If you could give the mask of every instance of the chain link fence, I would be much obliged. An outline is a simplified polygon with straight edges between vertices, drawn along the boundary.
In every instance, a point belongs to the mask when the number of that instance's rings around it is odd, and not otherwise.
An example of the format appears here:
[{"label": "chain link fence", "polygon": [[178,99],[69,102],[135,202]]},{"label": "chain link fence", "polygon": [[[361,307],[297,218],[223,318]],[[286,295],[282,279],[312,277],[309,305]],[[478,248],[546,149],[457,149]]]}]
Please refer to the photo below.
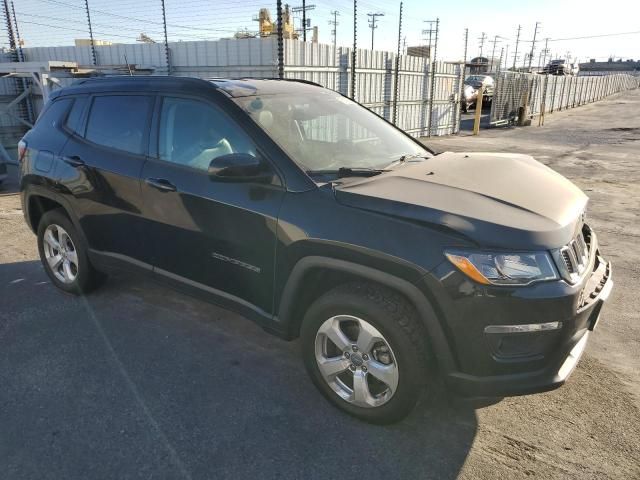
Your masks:
[{"label": "chain link fence", "polygon": [[502,72],[497,75],[491,108],[490,119],[491,125],[499,125],[513,123],[521,116],[532,118],[542,114],[575,107],[600,100],[605,97],[623,91],[638,88],[640,83],[640,77],[624,74],[616,74],[596,76],[561,76],[532,74],[513,72]]}]

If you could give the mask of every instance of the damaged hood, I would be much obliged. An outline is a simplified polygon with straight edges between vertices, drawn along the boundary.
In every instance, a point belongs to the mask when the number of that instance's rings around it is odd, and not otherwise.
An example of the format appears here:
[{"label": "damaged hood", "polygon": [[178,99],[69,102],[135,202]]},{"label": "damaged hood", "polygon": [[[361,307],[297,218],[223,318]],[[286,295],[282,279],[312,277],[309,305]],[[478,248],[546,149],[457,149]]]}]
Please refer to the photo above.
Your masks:
[{"label": "damaged hood", "polygon": [[491,153],[455,153],[447,152],[423,161],[404,164],[389,172],[373,177],[361,179],[335,186],[335,194],[338,202],[349,206],[373,211],[405,219],[452,229],[483,247],[495,247],[511,249],[546,249],[559,247],[569,242],[581,227],[588,198],[583,192],[566,178],[527,155]]}]

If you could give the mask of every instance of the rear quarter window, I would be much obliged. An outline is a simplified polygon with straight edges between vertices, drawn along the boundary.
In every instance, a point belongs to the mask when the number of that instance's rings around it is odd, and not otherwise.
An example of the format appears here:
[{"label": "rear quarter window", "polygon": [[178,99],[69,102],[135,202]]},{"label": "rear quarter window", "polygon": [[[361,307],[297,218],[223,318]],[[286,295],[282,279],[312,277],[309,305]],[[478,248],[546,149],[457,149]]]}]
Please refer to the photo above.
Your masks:
[{"label": "rear quarter window", "polygon": [[42,128],[53,128],[59,126],[64,120],[69,109],[73,102],[73,99],[69,98],[62,98],[55,100],[47,106],[45,108],[40,115],[36,123],[35,127],[39,129]]},{"label": "rear quarter window", "polygon": [[141,95],[107,95],[94,97],[89,114],[85,138],[95,144],[135,154],[143,154],[150,109],[152,104],[152,97]]},{"label": "rear quarter window", "polygon": [[87,102],[87,96],[82,96],[80,97],[75,97],[71,109],[68,114],[65,124],[68,130],[79,135],[82,135],[81,129],[82,125],[82,115]]}]

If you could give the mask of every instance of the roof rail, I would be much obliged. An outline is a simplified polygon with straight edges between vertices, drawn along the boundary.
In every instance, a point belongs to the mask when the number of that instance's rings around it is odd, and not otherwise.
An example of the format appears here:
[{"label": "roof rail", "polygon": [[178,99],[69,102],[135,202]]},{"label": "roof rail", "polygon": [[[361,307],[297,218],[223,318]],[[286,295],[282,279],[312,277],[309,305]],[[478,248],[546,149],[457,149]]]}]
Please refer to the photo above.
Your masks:
[{"label": "roof rail", "polygon": [[205,79],[214,82],[217,80],[226,81],[254,80],[273,80],[280,81],[295,82],[307,84],[320,87],[325,88],[324,86],[318,83],[309,80],[290,78],[264,77],[213,77]]}]

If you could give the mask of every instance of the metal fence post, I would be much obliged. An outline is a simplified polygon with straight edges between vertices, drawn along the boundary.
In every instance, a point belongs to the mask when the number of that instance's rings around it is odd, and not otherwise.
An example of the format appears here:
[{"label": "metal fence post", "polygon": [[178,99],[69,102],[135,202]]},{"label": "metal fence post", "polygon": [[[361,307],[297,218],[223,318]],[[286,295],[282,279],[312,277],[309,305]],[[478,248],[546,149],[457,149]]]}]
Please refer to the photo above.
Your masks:
[{"label": "metal fence post", "polygon": [[397,52],[395,62],[394,94],[393,101],[392,123],[397,126],[397,106],[399,91],[399,72],[400,64],[401,42],[402,24],[403,2],[400,2],[399,16],[398,37]]},{"label": "metal fence post", "polygon": [[284,78],[284,55],[283,32],[283,19],[282,4],[282,0],[277,0],[277,60],[278,78]]},{"label": "metal fence post", "polygon": [[16,42],[11,21],[11,15],[9,9],[8,0],[3,0],[3,5],[5,16],[7,31],[10,50],[15,53],[16,51]]},{"label": "metal fence post", "polygon": [[85,7],[88,27],[90,39],[90,43],[93,65],[96,66],[97,64],[97,57],[96,53],[94,40],[91,21],[89,5],[88,4],[88,0],[85,0]]},{"label": "metal fence post", "polygon": [[[430,95],[429,112],[428,137],[432,137],[432,129],[433,111],[435,91],[436,72],[437,66],[437,51],[439,31],[439,18],[436,18],[435,37],[432,62],[431,81]],[[431,51],[430,54],[431,57]]]},{"label": "metal fence post", "polygon": [[544,118],[546,106],[546,101],[548,89],[549,75],[550,74],[545,74],[544,86],[542,90],[542,96],[541,100],[540,109],[539,121],[538,126],[540,126],[544,125]]},{"label": "metal fence post", "polygon": [[353,12],[354,16],[353,33],[353,46],[351,58],[351,94],[350,96],[352,100],[355,100],[356,92],[356,68],[357,46],[357,0],[353,0]]},{"label": "metal fence post", "polygon": [[563,78],[561,90],[560,94],[558,110],[560,111],[563,109],[564,97],[566,82],[566,76],[563,77]]},{"label": "metal fence post", "polygon": [[474,116],[473,135],[476,136],[479,134],[480,125],[481,121],[481,116],[482,106],[485,86],[481,86],[478,92],[475,109]]},{"label": "metal fence post", "polygon": [[22,49],[22,43],[19,31],[15,10],[14,2],[11,0],[11,7],[13,22],[15,28],[16,48],[17,56],[20,63],[25,61],[24,53]]},{"label": "metal fence post", "polygon": [[580,84],[580,91],[578,97],[578,106],[580,106],[584,104],[584,94],[583,96],[585,82],[584,79],[586,77],[576,77],[577,80]]},{"label": "metal fence post", "polygon": [[167,27],[166,18],[165,0],[161,0],[162,13],[164,33],[164,40],[165,52],[167,72],[168,75],[171,75],[171,70],[170,53],[168,43]]},{"label": "metal fence post", "polygon": [[[460,80],[459,91],[459,101],[457,105],[457,119],[456,126],[454,126],[454,130],[457,126],[458,132],[461,118],[461,102],[465,101],[464,98],[464,82],[466,70],[466,64],[468,49],[468,39],[469,29],[465,27],[465,36],[464,47],[463,62],[461,66]],[[498,83],[499,81],[500,75],[498,74],[495,79],[496,83],[494,90],[494,95],[499,91],[499,87]],[[493,109],[493,103],[492,106]]]},{"label": "metal fence post", "polygon": [[[19,62],[24,62],[26,61],[22,47],[22,42],[20,34],[13,0],[11,2],[11,8],[16,41],[16,48],[17,58]],[[27,119],[31,124],[35,123],[36,117],[31,94],[24,99],[25,108],[26,106]],[[24,78],[20,78],[20,84],[22,91],[26,91],[29,87],[27,80]]]}]

